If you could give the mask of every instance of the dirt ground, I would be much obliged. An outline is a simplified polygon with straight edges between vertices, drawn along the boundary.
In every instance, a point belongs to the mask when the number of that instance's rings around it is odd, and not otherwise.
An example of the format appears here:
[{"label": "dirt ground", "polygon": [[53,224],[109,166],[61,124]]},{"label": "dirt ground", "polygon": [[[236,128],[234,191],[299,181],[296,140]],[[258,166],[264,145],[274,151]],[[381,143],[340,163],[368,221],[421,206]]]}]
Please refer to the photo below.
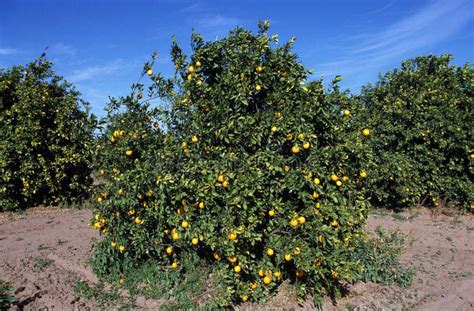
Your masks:
[{"label": "dirt ground", "polygon": [[[399,230],[408,235],[408,246],[401,260],[415,269],[416,273],[411,286],[406,288],[373,284],[359,283],[351,287],[349,295],[338,302],[336,306],[328,302],[322,309],[329,310],[405,310],[474,310],[474,219],[471,215],[457,216],[449,216],[423,209],[402,214],[382,213],[378,212],[370,217],[367,228],[372,231],[379,225],[388,231]],[[73,285],[77,277],[92,284],[97,281],[87,264],[87,259],[93,248],[92,238],[97,238],[96,231],[89,226],[90,210],[72,210],[53,208],[35,208],[23,214],[0,213],[0,279],[9,281],[15,289],[14,295],[17,301],[16,309],[35,310],[69,310],[73,309],[92,310],[97,308],[93,301],[88,301],[74,292]],[[278,294],[272,301],[271,308],[296,309],[311,309],[315,307],[309,302],[301,305],[287,301],[284,295]]]}]

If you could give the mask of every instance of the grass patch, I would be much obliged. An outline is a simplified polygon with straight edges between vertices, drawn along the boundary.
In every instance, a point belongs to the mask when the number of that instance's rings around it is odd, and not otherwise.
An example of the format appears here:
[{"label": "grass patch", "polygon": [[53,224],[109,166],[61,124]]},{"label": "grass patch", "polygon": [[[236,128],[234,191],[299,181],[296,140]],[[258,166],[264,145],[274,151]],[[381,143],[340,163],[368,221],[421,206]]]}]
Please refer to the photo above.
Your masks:
[{"label": "grass patch", "polygon": [[406,287],[410,285],[412,281],[414,273],[411,269],[400,263],[400,257],[405,248],[406,242],[406,236],[399,232],[394,232],[387,234],[381,227],[377,227],[376,232],[376,236],[360,247],[354,255],[354,260],[360,260],[364,266],[364,270],[362,274],[362,280],[366,282],[369,281],[386,285],[396,284],[402,287]]},{"label": "grass patch", "polygon": [[15,301],[15,299],[13,295],[13,289],[7,282],[0,279],[0,310],[8,310],[12,305]]},{"label": "grass patch", "polygon": [[[230,295],[223,286],[215,282],[215,276],[220,272],[214,270],[210,263],[193,253],[182,254],[178,269],[174,270],[169,267],[161,265],[156,260],[150,259],[137,266],[111,270],[109,274],[104,274],[102,270],[98,274],[101,282],[97,285],[91,286],[80,280],[76,280],[74,285],[75,291],[86,299],[94,298],[100,307],[110,307],[110,302],[113,302],[113,307],[129,309],[134,307],[139,308],[144,307],[137,304],[137,297],[155,300],[160,310],[186,310],[199,308],[207,310],[216,309],[228,304],[228,296]],[[107,254],[96,254],[91,261],[93,267],[99,265],[105,258]],[[119,283],[123,278],[123,284]]]},{"label": "grass patch", "polygon": [[135,307],[132,302],[120,295],[118,288],[114,286],[107,287],[103,281],[98,282],[97,284],[91,285],[84,281],[79,278],[77,278],[73,284],[73,288],[76,293],[87,300],[94,300],[98,307],[102,309],[112,307],[115,309],[129,309]]}]

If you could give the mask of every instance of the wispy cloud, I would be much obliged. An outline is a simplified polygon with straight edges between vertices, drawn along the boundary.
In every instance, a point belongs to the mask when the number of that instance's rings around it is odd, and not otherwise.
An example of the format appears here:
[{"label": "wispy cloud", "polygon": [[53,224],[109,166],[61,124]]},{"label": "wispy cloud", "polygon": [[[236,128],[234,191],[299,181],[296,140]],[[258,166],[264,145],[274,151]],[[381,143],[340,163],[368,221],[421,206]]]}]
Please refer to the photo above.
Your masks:
[{"label": "wispy cloud", "polygon": [[19,50],[11,48],[0,48],[0,55],[4,56],[18,54],[19,52]]},{"label": "wispy cloud", "polygon": [[228,17],[220,15],[216,15],[212,16],[209,16],[205,18],[202,18],[197,21],[197,25],[203,28],[207,28],[228,27],[232,27],[240,25],[244,23],[244,20],[238,18]]},{"label": "wispy cloud", "polygon": [[129,66],[121,59],[117,59],[110,63],[103,65],[99,65],[87,67],[83,69],[75,70],[72,73],[69,77],[70,81],[77,83],[77,82],[89,80],[97,76],[102,75],[109,75],[121,71]]},{"label": "wispy cloud", "polygon": [[55,44],[49,48],[49,52],[54,55],[60,55],[71,56],[75,56],[77,53],[77,49],[70,45],[69,45],[62,43],[58,43],[56,44]]},{"label": "wispy cloud", "polygon": [[393,0],[389,2],[382,7],[377,9],[372,10],[365,13],[367,15],[374,15],[381,14],[381,13],[386,11],[391,7],[394,5],[397,0]]},{"label": "wispy cloud", "polygon": [[428,4],[418,10],[388,25],[375,32],[357,34],[340,42],[335,51],[340,53],[339,57],[336,57],[334,61],[324,63],[319,66],[319,71],[328,75],[338,74],[349,75],[355,75],[368,69],[379,68],[412,53],[441,42],[453,35],[473,18],[473,12],[470,0],[438,0]]}]

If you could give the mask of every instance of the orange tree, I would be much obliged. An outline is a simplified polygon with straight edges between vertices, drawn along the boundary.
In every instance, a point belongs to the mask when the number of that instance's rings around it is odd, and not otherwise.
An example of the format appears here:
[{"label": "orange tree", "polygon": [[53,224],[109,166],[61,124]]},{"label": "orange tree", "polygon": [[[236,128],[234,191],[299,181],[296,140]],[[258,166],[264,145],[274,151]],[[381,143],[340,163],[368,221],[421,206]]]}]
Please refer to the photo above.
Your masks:
[{"label": "orange tree", "polygon": [[0,71],[0,175],[0,210],[12,210],[42,204],[52,204],[69,203],[83,199],[89,191],[91,183],[90,171],[92,157],[91,151],[95,122],[94,118],[89,116],[86,104],[80,99],[80,95],[72,86],[54,73],[50,62],[43,56],[25,66],[16,66]]},{"label": "orange tree", "polygon": [[[138,137],[136,144],[145,150],[132,158],[124,152],[127,148],[112,142],[113,132],[122,129],[118,118],[110,125],[103,150],[117,157],[115,161],[123,167],[100,189],[92,223],[105,236],[96,249],[96,270],[99,274],[116,273],[126,275],[127,269],[150,258],[157,260],[163,270],[182,274],[188,267],[182,265],[186,254],[196,254],[213,267],[214,275],[225,288],[223,303],[263,299],[284,280],[289,280],[296,285],[299,295],[312,294],[316,299],[324,294],[336,292],[343,281],[354,281],[362,273],[362,264],[351,255],[365,237],[363,228],[368,212],[367,203],[360,190],[371,173],[365,170],[367,136],[352,130],[350,102],[346,93],[340,92],[335,79],[327,92],[320,81],[306,82],[309,73],[291,50],[293,40],[281,46],[277,44],[277,35],[267,35],[268,22],[261,22],[257,35],[237,27],[227,38],[207,43],[199,34],[192,34],[192,54],[188,59],[175,41],[172,46],[172,57],[177,74],[171,79],[152,73],[147,101],[158,98],[169,105],[167,109],[160,109],[155,112],[164,129],[153,132],[154,142],[141,143],[143,138]],[[117,102],[117,107],[126,106],[118,115],[125,118],[141,105],[136,100],[136,90],[144,87],[139,84],[132,89],[132,95]],[[138,131],[149,112],[145,109],[127,131]],[[144,69],[144,75],[150,67],[148,63]]]},{"label": "orange tree", "polygon": [[361,94],[357,98],[362,108],[356,118],[356,122],[367,123],[372,132],[370,142],[375,158],[376,169],[374,169],[370,194],[375,205],[386,207],[401,208],[419,203],[434,206],[447,201],[467,209],[472,206],[474,198],[473,173],[474,148],[472,135],[473,111],[473,68],[468,64],[461,67],[450,65],[451,55],[435,56],[431,55],[408,60],[402,63],[401,67],[387,73],[373,86],[369,85],[363,88]]}]

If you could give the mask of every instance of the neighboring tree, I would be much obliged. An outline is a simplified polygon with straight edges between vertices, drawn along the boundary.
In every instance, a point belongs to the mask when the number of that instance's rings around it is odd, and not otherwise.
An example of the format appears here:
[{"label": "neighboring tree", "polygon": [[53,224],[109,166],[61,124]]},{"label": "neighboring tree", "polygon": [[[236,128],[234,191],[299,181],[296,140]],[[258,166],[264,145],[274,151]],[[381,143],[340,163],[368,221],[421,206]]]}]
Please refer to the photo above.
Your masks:
[{"label": "neighboring tree", "polygon": [[373,203],[377,206],[392,208],[402,208],[420,204],[431,206],[447,203],[451,203],[467,209],[474,203],[473,173],[474,145],[472,125],[474,121],[473,109],[474,105],[474,69],[468,64],[461,67],[450,65],[451,55],[436,56],[431,55],[403,61],[401,67],[387,73],[374,85],[367,85],[356,98],[364,108],[357,118],[357,122],[369,124],[373,134],[370,140],[375,157],[375,165],[370,194]]},{"label": "neighboring tree", "polygon": [[78,202],[88,195],[92,180],[90,176],[92,164],[91,150],[95,125],[94,118],[89,116],[86,104],[79,98],[80,94],[68,83],[54,73],[51,62],[43,56],[25,66],[13,66],[12,68],[0,70],[0,176],[0,210],[12,210],[40,205],[63,204]]}]

